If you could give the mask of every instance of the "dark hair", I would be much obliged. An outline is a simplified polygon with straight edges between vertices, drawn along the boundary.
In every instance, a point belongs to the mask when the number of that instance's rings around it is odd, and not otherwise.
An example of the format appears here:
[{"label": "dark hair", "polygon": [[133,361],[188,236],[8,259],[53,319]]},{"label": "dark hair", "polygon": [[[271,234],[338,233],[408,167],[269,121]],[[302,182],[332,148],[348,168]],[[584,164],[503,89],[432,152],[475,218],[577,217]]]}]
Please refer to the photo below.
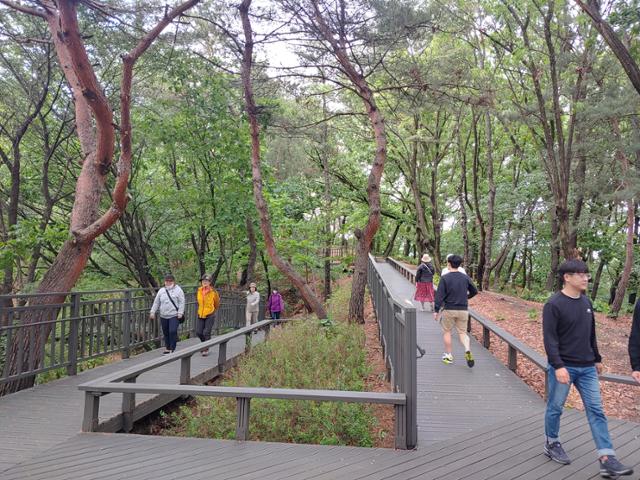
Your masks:
[{"label": "dark hair", "polygon": [[454,254],[447,258],[448,263],[450,263],[453,268],[459,268],[463,261],[463,259],[461,256],[457,255]]},{"label": "dark hair", "polygon": [[570,259],[562,263],[558,268],[558,275],[561,282],[564,282],[564,274],[583,273],[588,273],[589,271],[587,264],[581,260],[577,259]]},{"label": "dark hair", "polygon": [[173,274],[169,273],[168,273],[164,275],[164,280],[167,281],[175,281],[175,278]]}]

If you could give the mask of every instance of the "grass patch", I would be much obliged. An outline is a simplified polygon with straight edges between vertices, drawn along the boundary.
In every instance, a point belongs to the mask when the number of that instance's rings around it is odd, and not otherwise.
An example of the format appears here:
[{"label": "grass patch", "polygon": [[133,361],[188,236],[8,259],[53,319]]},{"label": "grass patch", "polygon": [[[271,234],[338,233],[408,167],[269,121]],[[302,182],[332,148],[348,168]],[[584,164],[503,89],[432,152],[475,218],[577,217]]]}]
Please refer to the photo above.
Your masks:
[{"label": "grass patch", "polygon": [[[241,359],[238,365],[221,384],[225,386],[239,386],[311,389],[364,390],[366,377],[369,372],[364,345],[365,336],[362,327],[340,320],[348,302],[350,283],[335,291],[330,303],[331,321],[322,323],[313,318],[306,318],[273,330],[268,342],[254,347],[251,353]],[[251,403],[250,436],[252,440],[343,445],[373,446],[371,432],[376,421],[371,405],[324,402],[253,399]],[[194,405],[185,405],[177,412],[167,415],[165,419],[170,426],[162,434],[229,439],[235,438],[236,406],[235,399],[200,397]]]}]

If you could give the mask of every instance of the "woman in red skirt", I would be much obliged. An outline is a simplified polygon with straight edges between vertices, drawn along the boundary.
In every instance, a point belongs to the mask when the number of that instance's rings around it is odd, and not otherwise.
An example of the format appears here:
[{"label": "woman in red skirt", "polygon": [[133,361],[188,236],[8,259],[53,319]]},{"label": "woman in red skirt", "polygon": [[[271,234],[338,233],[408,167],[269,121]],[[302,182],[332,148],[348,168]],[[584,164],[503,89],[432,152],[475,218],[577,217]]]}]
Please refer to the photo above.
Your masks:
[{"label": "woman in red skirt", "polygon": [[421,259],[421,263],[416,272],[416,291],[413,299],[421,303],[421,311],[426,311],[425,304],[427,301],[430,305],[431,311],[433,311],[433,303],[435,294],[433,284],[433,278],[435,269],[431,261],[431,257],[425,253]]}]

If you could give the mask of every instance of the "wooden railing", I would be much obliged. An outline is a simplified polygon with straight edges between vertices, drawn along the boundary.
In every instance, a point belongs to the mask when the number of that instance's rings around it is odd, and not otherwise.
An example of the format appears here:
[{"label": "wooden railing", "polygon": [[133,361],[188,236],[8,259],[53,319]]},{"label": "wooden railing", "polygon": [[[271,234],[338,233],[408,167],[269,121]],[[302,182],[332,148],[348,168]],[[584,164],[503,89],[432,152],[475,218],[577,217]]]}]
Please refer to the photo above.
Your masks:
[{"label": "wooden railing", "polygon": [[[471,321],[477,321],[482,326],[482,344],[486,350],[490,348],[492,334],[504,341],[507,347],[507,366],[511,371],[516,372],[518,363],[518,355],[521,355],[529,360],[545,374],[545,398],[547,397],[548,383],[548,362],[546,357],[508,332],[480,314],[472,309],[469,309],[469,318],[467,330],[471,333]],[[600,380],[609,382],[636,386],[640,386],[631,376],[605,373],[599,375]],[[411,282],[415,283],[415,272],[410,269],[405,265],[392,258],[386,260],[400,273]]]},{"label": "wooden railing", "polygon": [[379,328],[379,334],[389,378],[395,392],[400,392],[406,395],[406,425],[407,445],[411,448],[417,445],[417,393],[416,330],[416,311],[414,305],[394,296],[384,281],[377,267],[377,263],[373,256],[369,255],[368,276],[368,284]]},{"label": "wooden railing", "polygon": [[[10,381],[32,376],[59,368],[66,368],[68,375],[76,375],[80,362],[120,352],[124,358],[128,358],[134,349],[161,340],[159,321],[148,318],[156,291],[147,289],[129,289],[122,290],[0,296],[0,384]],[[238,292],[220,290],[221,302],[216,318],[216,329],[239,328],[245,324],[244,313],[246,302]],[[185,317],[187,321],[180,325],[179,334],[194,335],[197,309],[195,295],[196,287],[183,287],[185,292]],[[12,344],[17,346],[17,369],[10,373],[9,355]],[[37,304],[45,297],[64,296],[66,301],[44,305]],[[25,323],[26,316],[36,317],[38,321]]]},{"label": "wooden railing", "polygon": [[[179,350],[173,353],[79,386],[80,390],[85,391],[85,405],[82,428],[84,432],[98,431],[100,399],[102,395],[113,393],[122,393],[123,430],[130,431],[136,417],[135,394],[152,394],[235,397],[237,406],[236,440],[247,440],[249,436],[250,402],[252,398],[265,398],[291,400],[300,400],[391,404],[395,406],[396,448],[407,448],[407,436],[405,432],[407,423],[407,396],[402,393],[387,393],[322,390],[233,387],[225,387],[201,385],[190,385],[191,373],[191,358],[204,348],[219,347],[217,366],[219,373],[223,372],[226,362],[227,345],[230,340],[243,335],[247,337],[245,344],[249,347],[251,334],[259,330],[265,330],[267,338],[271,326],[281,321],[268,319],[215,338],[192,347]],[[143,373],[175,361],[181,361],[179,384],[137,384],[136,379]]]}]

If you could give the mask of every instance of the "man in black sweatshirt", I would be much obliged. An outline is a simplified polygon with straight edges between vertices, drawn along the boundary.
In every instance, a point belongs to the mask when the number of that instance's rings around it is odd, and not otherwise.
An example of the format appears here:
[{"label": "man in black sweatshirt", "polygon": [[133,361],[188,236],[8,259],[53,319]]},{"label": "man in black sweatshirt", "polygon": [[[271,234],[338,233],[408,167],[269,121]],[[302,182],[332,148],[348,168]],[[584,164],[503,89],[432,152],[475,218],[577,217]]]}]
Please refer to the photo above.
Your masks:
[{"label": "man in black sweatshirt", "polygon": [[470,350],[470,340],[466,331],[468,319],[468,300],[477,294],[477,289],[469,277],[465,274],[460,272],[459,268],[463,259],[457,255],[452,255],[447,258],[449,274],[441,276],[435,296],[434,309],[436,313],[435,320],[440,321],[443,331],[443,336],[445,351],[442,357],[443,364],[453,364],[451,332],[452,328],[456,328],[461,342],[465,349],[465,358],[468,366],[473,368],[475,361]]},{"label": "man in black sweatshirt", "polygon": [[607,419],[604,413],[600,393],[598,374],[602,371],[601,357],[598,351],[595,328],[595,319],[591,302],[584,294],[590,278],[586,264],[580,260],[567,260],[559,266],[558,272],[563,284],[562,290],[553,295],[543,307],[543,330],[544,344],[548,359],[548,397],[545,418],[545,429],[546,441],[544,447],[544,453],[558,463],[567,464],[571,462],[564,450],[559,439],[560,417],[572,383],[581,395],[599,459],[601,476],[614,477],[633,474],[632,469],[621,464],[615,456],[608,429]]},{"label": "man in black sweatshirt", "polygon": [[640,384],[640,300],[636,303],[634,311],[632,327],[629,339],[628,349],[632,371],[632,377]]}]

